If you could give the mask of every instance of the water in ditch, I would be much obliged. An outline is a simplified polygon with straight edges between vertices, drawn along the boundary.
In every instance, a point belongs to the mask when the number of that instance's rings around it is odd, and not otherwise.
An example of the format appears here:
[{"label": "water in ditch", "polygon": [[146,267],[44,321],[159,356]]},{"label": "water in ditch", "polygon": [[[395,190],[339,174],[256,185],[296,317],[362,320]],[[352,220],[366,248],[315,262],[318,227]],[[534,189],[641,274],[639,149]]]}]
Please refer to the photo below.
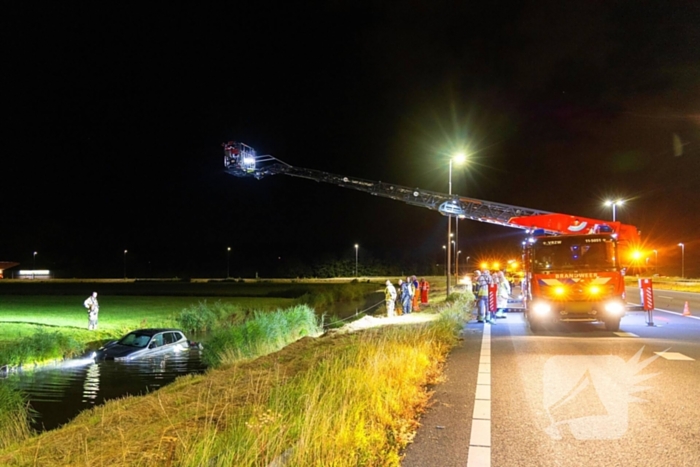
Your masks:
[{"label": "water in ditch", "polygon": [[8,384],[20,389],[27,395],[31,406],[37,413],[32,427],[40,431],[53,429],[71,420],[82,411],[109,400],[126,396],[143,394],[154,391],[168,384],[181,375],[205,372],[206,367],[201,360],[199,350],[193,349],[189,351],[153,359],[144,359],[126,363],[109,361],[96,363],[90,358],[71,360],[34,369],[17,372],[0,381],[0,384]]}]

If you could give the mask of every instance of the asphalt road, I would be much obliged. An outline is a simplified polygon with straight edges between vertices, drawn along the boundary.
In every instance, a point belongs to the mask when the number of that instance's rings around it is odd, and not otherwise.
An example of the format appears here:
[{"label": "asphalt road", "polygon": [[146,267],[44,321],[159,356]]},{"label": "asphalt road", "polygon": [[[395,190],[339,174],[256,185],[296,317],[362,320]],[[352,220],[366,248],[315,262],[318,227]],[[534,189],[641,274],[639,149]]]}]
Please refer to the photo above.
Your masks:
[{"label": "asphalt road", "polygon": [[[602,324],[568,323],[548,329],[536,335],[530,332],[521,313],[512,313],[493,326],[470,323],[464,327],[462,343],[450,354],[445,370],[446,380],[434,388],[433,405],[421,419],[422,425],[405,455],[402,466],[636,466],[700,466],[700,294],[658,291],[655,296],[654,326],[648,326],[646,312],[629,313],[622,319],[620,333],[606,332]],[[630,287],[627,300],[638,303],[639,291]],[[682,313],[686,300],[693,317],[683,317]]]}]

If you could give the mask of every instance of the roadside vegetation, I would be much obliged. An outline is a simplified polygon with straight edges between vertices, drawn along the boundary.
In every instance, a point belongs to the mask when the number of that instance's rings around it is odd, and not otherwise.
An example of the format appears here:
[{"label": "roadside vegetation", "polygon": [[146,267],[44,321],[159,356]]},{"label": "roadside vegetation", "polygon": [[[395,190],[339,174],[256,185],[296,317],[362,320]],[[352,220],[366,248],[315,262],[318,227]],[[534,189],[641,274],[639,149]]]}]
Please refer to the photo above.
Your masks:
[{"label": "roadside vegetation", "polygon": [[[467,317],[463,312],[471,307],[458,303],[443,306],[436,320],[421,324],[388,326],[352,333],[331,333],[319,338],[303,338],[274,353],[255,359],[255,354],[269,352],[289,338],[312,331],[310,308],[299,306],[287,311],[293,318],[272,317],[275,313],[254,313],[247,327],[232,325],[227,329],[228,335],[220,345],[218,365],[203,375],[184,377],[152,394],[115,400],[85,412],[64,427],[19,442],[0,451],[0,465],[127,465],[230,466],[305,465],[314,466],[399,465],[401,450],[411,441],[418,423],[417,418],[426,408],[431,394],[430,387],[440,381],[442,366]],[[230,347],[241,345],[240,336],[251,336],[246,352]],[[268,334],[275,336],[273,347],[262,344]]]},{"label": "roadside vegetation", "polygon": [[[653,289],[693,292],[700,292],[700,280],[676,277],[659,277],[639,276],[645,278],[652,278]],[[638,286],[638,282],[639,278],[634,276],[625,276],[625,282],[627,286]]]},{"label": "roadside vegetation", "polygon": [[32,434],[29,423],[32,416],[32,412],[22,394],[12,389],[8,386],[0,384],[0,451],[16,443],[20,443],[30,438]]}]

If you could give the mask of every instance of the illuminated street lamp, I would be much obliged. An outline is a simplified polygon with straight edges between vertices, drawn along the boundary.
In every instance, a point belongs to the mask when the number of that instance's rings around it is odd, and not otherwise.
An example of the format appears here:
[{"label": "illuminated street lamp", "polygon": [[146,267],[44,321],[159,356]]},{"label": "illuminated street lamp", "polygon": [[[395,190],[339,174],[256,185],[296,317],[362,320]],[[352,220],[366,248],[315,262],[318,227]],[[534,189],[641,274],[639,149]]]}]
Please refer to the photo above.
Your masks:
[{"label": "illuminated street lamp", "polygon": [[684,278],[684,243],[679,243],[678,246],[680,246],[682,251],[682,264],[681,277]]},{"label": "illuminated street lamp", "polygon": [[358,277],[358,257],[359,245],[357,244],[354,245],[355,251],[356,260],[355,269],[355,277]]},{"label": "illuminated street lamp", "polygon": [[126,272],[126,255],[128,251],[128,250],[125,249],[123,253],[123,265],[124,279],[128,278],[127,277]]},{"label": "illuminated street lamp", "polygon": [[36,251],[34,251],[33,254],[33,269],[36,270],[36,256],[38,252]]},{"label": "illuminated street lamp", "polygon": [[613,200],[615,201],[610,200],[606,200],[604,204],[606,205],[604,206],[612,207],[612,219],[614,223],[616,220],[616,206],[620,206],[624,204],[624,200]]},{"label": "illuminated street lamp", "polygon": [[227,276],[225,277],[229,278],[230,276],[230,255],[231,247],[227,247]]},{"label": "illuminated street lamp", "polygon": [[[449,158],[449,164],[448,191],[451,198],[452,192],[452,170],[453,162],[459,164],[466,162],[466,155],[463,153],[458,153]],[[451,262],[451,248],[446,248],[447,252],[446,267],[446,295],[449,296],[450,292],[450,284]],[[447,237],[448,245],[452,238],[451,225],[451,216],[448,215],[448,226]]]}]

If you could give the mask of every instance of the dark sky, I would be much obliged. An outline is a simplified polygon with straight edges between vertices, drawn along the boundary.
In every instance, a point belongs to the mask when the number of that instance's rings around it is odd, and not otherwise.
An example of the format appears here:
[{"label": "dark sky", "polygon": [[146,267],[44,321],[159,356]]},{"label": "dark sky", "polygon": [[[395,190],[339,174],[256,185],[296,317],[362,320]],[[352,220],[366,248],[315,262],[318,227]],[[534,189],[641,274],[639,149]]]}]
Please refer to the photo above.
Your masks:
[{"label": "dark sky", "polygon": [[[124,248],[134,275],[156,275],[174,271],[195,276],[225,273],[227,245],[232,247],[232,274],[250,274],[289,258],[354,256],[354,243],[361,244],[361,254],[390,260],[408,255],[439,261],[447,223],[438,213],[328,185],[282,176],[260,180],[237,179],[223,172],[221,142],[236,139],[297,166],[443,192],[447,191],[447,156],[458,147],[469,150],[469,165],[454,172],[453,191],[466,196],[532,208],[598,218],[612,216],[602,201],[613,196],[629,200],[618,212],[618,220],[638,226],[649,247],[659,250],[659,263],[671,274],[680,272],[680,242],[686,243],[686,271],[692,274],[700,257],[700,5],[696,2],[600,1],[568,2],[535,0],[520,2],[355,2],[253,2],[247,7],[107,5],[6,7],[0,23],[3,47],[0,170],[2,186],[0,259],[32,265],[32,251],[38,251],[37,266],[65,271],[70,275],[121,276]],[[522,237],[517,230],[461,221],[459,248],[474,257],[512,254]],[[683,155],[674,155],[673,134],[682,142]]]}]

